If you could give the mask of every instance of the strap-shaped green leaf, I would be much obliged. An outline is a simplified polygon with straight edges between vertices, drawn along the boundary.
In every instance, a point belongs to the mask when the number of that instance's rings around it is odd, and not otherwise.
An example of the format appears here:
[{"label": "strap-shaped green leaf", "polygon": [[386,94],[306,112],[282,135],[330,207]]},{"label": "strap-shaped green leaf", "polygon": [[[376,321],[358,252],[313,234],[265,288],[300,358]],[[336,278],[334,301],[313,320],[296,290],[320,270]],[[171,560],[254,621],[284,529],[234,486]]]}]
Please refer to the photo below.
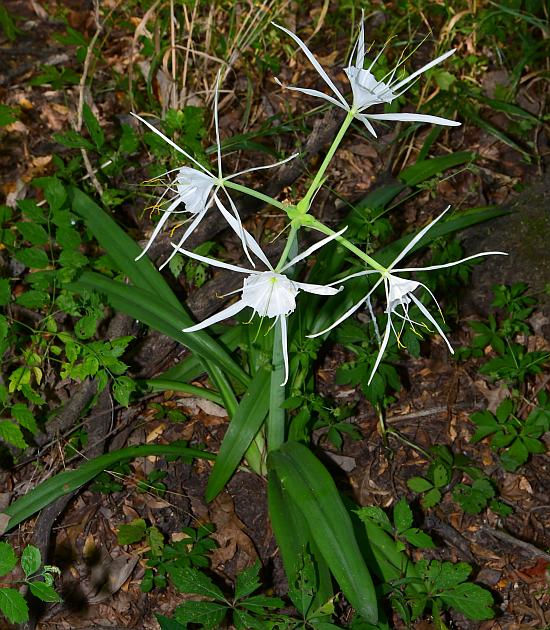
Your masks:
[{"label": "strap-shaped green leaf", "polygon": [[232,417],[229,427],[222,442],[216,462],[209,479],[206,491],[206,497],[209,502],[221,491],[236,469],[259,430],[267,414],[269,403],[269,387],[271,371],[265,366],[255,374],[249,387]]},{"label": "strap-shaped green leaf", "polygon": [[182,332],[182,328],[191,325],[190,317],[180,308],[173,307],[170,303],[162,301],[154,294],[146,290],[115,281],[93,272],[84,272],[77,281],[70,284],[69,288],[76,291],[84,289],[94,290],[104,294],[115,309],[121,311],[176,340],[187,347],[203,360],[211,361],[221,367],[224,371],[244,384],[249,383],[249,377],[233,360],[222,347],[218,344],[204,331],[189,333]]},{"label": "strap-shaped green leaf", "polygon": [[443,156],[439,156],[425,160],[418,161],[411,166],[403,170],[399,175],[399,179],[409,186],[413,186],[433,177],[437,174],[464,163],[473,161],[476,156],[476,152],[462,151]]},{"label": "strap-shaped green leaf", "polygon": [[181,309],[181,304],[160,273],[146,256],[137,261],[136,259],[142,251],[132,238],[126,234],[110,216],[88,196],[77,188],[70,189],[72,196],[72,206],[74,211],[85,219],[86,223],[98,241],[118,267],[131,281],[137,287],[148,290],[176,309]]},{"label": "strap-shaped green leaf", "polygon": [[[282,557],[283,563],[289,586],[289,595],[301,614],[306,616],[309,611],[315,611],[323,605],[333,597],[332,581],[328,567],[312,537],[307,523],[301,512],[287,496],[277,476],[273,474],[269,476],[268,485],[268,506],[271,525]],[[307,610],[295,599],[298,595],[296,587],[299,577],[299,573],[304,565],[304,557],[305,553],[311,553],[315,557],[317,585],[315,594]]]},{"label": "strap-shaped green leaf", "polygon": [[353,607],[369,622],[375,624],[378,618],[376,597],[374,586],[356,539],[350,517],[342,502],[339,493],[329,472],[307,447],[295,442],[286,442],[279,450],[270,452],[268,459],[268,464],[271,474],[276,474],[285,493],[304,517],[307,522],[312,537],[334,576]]},{"label": "strap-shaped green leaf", "polygon": [[58,498],[75,490],[87,483],[104,470],[120,462],[133,459],[137,457],[156,455],[166,455],[215,459],[215,455],[196,449],[173,445],[143,445],[125,448],[101,456],[86,462],[75,469],[62,472],[46,480],[4,509],[2,514],[11,517],[2,533],[14,527]]}]

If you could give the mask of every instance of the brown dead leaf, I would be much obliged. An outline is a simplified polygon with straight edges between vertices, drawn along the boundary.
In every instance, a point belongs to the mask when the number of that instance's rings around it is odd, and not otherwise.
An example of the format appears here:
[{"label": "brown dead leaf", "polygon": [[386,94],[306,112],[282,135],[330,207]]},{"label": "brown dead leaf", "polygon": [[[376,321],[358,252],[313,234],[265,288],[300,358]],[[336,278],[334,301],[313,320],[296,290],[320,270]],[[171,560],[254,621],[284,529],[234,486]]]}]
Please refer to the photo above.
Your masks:
[{"label": "brown dead leaf", "polygon": [[178,403],[186,407],[193,414],[197,414],[201,411],[211,416],[221,418],[227,418],[227,413],[224,408],[211,401],[197,397],[191,397],[189,398],[182,398],[177,400]]},{"label": "brown dead leaf", "polygon": [[512,503],[518,503],[530,499],[533,493],[533,490],[527,478],[523,476],[510,473],[505,473],[500,492],[503,499]]},{"label": "brown dead leaf", "polygon": [[45,122],[49,129],[54,132],[64,129],[67,125],[69,120],[69,115],[70,113],[67,107],[61,105],[56,103],[44,103],[40,112],[41,119]]},{"label": "brown dead leaf", "polygon": [[17,104],[23,109],[28,110],[33,109],[33,105],[31,101],[25,96],[21,95],[17,100]]},{"label": "brown dead leaf", "polygon": [[113,594],[120,590],[124,584],[130,577],[138,561],[138,556],[124,554],[114,559],[103,568],[106,574],[104,581],[99,591],[94,595],[88,598],[88,604],[96,604],[107,600],[111,598]]},{"label": "brown dead leaf", "polygon": [[494,413],[501,402],[510,395],[507,387],[503,385],[496,388],[489,388],[485,380],[478,380],[474,381],[474,385],[479,392],[485,397],[488,403],[487,409],[493,413]]},{"label": "brown dead leaf", "polygon": [[156,441],[159,437],[163,435],[164,431],[165,431],[168,424],[161,422],[147,434],[146,439],[146,443],[150,443]]},{"label": "brown dead leaf", "polygon": [[29,132],[29,128],[20,121],[18,120],[4,127],[5,131],[9,133],[18,133],[27,135]]},{"label": "brown dead leaf", "polygon": [[235,513],[233,500],[229,494],[225,492],[219,495],[209,506],[210,521],[217,527],[213,537],[218,543],[220,547],[211,554],[212,565],[223,572],[225,564],[236,556],[236,566],[235,571],[238,573],[251,564],[257,559],[257,552],[250,538],[245,532],[245,526]]}]

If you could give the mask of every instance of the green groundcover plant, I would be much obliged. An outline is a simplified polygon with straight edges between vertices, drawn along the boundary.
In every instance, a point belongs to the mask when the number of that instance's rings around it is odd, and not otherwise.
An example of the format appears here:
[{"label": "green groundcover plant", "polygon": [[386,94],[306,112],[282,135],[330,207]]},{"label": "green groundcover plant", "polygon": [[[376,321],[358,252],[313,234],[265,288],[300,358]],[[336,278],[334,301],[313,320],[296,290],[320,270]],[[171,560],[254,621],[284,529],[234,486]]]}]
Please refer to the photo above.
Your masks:
[{"label": "green groundcover plant", "polygon": [[[301,200],[286,203],[234,181],[244,173],[274,167],[296,158],[297,153],[271,164],[224,176],[218,117],[218,101],[221,79],[218,75],[213,112],[216,137],[216,167],[205,164],[141,116],[134,116],[188,162],[162,174],[169,182],[156,204],[161,217],[142,251],[89,196],[74,187],[68,191],[73,210],[87,225],[129,283],[87,270],[66,286],[74,291],[97,291],[114,307],[182,343],[192,354],[149,385],[199,389],[189,384],[206,372],[212,389],[204,389],[205,396],[223,402],[231,421],[213,465],[206,492],[207,501],[219,494],[243,460],[253,471],[268,478],[270,517],[291,588],[307,560],[314,565],[315,594],[308,609],[319,611],[341,591],[356,612],[356,627],[378,627],[380,583],[390,580],[380,566],[386,561],[366,549],[357,531],[357,520],[326,467],[309,447],[309,433],[292,426],[298,415],[284,403],[290,397],[310,393],[314,364],[322,342],[364,307],[371,323],[372,340],[378,347],[369,364],[365,385],[374,384],[411,329],[418,338],[436,331],[453,353],[440,307],[430,286],[411,277],[417,272],[444,270],[487,255],[506,255],[502,252],[483,252],[446,263],[405,267],[404,260],[437,238],[495,216],[484,209],[451,217],[449,206],[422,229],[372,253],[356,237],[357,216],[350,216],[350,221],[334,230],[316,217],[316,195],[323,186],[333,157],[355,121],[376,137],[375,125],[399,122],[455,127],[461,123],[443,116],[396,111],[398,102],[414,81],[454,53],[451,49],[407,76],[403,56],[391,71],[380,78],[376,67],[380,54],[368,61],[362,25],[348,66],[344,69],[352,95],[350,103],[297,34],[278,26],[297,44],[332,93],[297,87],[287,88],[323,100],[345,111],[345,118],[318,169],[307,182]],[[230,305],[200,322],[194,321],[145,254],[174,218],[177,224],[172,249],[162,268],[179,255],[236,274],[243,282]],[[272,261],[241,221],[235,195],[254,197],[287,216],[286,237],[278,261]],[[184,245],[206,215],[216,213],[238,237],[247,263],[241,266],[191,251]],[[396,592],[402,579],[415,594],[415,580],[424,580],[413,618],[424,609],[428,596],[438,597],[437,575],[441,567],[426,564],[420,577],[411,575],[401,555],[404,545],[401,541],[390,575]],[[9,529],[44,505],[53,490],[61,495],[69,477],[63,482],[49,479],[49,494],[40,487],[6,510]],[[385,191],[383,200],[371,198],[372,206],[384,207],[409,185],[440,172],[443,163],[429,164],[429,160],[402,173],[401,184]],[[103,463],[88,462],[85,474],[69,475],[72,490],[104,470]],[[319,615],[311,627],[334,628],[329,616]],[[213,457],[204,451],[183,448],[187,457]],[[444,169],[465,159],[450,161],[447,155]],[[127,450],[118,460],[128,459],[134,451]],[[382,541],[380,554],[390,553]],[[237,325],[219,324],[234,319]],[[301,246],[307,238],[314,244]],[[118,458],[110,454],[110,464]]]}]

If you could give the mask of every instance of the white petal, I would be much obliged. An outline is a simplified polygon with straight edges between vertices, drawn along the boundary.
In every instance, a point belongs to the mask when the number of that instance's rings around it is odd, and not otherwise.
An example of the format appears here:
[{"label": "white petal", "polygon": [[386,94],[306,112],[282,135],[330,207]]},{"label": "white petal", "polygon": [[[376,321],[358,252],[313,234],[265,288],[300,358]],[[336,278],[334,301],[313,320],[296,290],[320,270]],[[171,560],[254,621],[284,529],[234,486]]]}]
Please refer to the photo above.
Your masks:
[{"label": "white petal", "polygon": [[[224,187],[224,192],[225,192],[234,214],[233,218],[215,194],[214,198],[218,208],[240,239],[246,256],[253,267],[256,267],[250,256],[247,245],[247,241],[243,227],[236,207],[231,197]],[[229,220],[228,217],[232,217]]]},{"label": "white petal", "polygon": [[425,306],[421,303],[419,299],[415,296],[411,294],[411,298],[420,310],[425,317],[432,323],[440,335],[446,342],[451,353],[454,354],[454,350],[451,345],[448,339],[441,328],[437,322]]},{"label": "white petal", "polygon": [[161,132],[148,122],[135,113],[131,112],[132,115],[139,120],[171,146],[184,155],[197,166],[203,171],[212,177],[214,177],[213,174],[188,153]]},{"label": "white petal", "polygon": [[314,67],[336,96],[345,108],[349,108],[344,98],[330,78],[303,41],[299,37],[289,30],[272,22],[272,24],[290,36],[297,43],[308,58]]},{"label": "white petal", "polygon": [[401,87],[407,84],[415,78],[446,59],[454,53],[456,49],[453,49],[440,56],[430,62],[401,81],[392,88],[396,91],[399,90]]},{"label": "white petal", "polygon": [[331,286],[336,285],[349,280],[355,278],[363,276],[370,275],[377,273],[381,273],[377,270],[365,270],[363,271],[357,272],[344,277],[340,279],[328,284],[327,286]]},{"label": "white petal", "polygon": [[404,258],[409,252],[440,219],[444,216],[451,206],[449,205],[439,216],[427,225],[415,236],[411,240],[389,266],[387,270],[392,270],[398,262]]},{"label": "white petal", "polygon": [[335,288],[330,286],[299,282],[293,282],[299,289],[313,294],[324,295],[334,295],[340,292],[343,287]]},{"label": "white petal", "polygon": [[410,303],[411,299],[409,295],[418,288],[422,284],[416,281],[400,278],[389,274],[387,281],[389,285],[387,296],[387,303],[386,312],[391,313],[397,305],[405,305]]},{"label": "white petal", "polygon": [[241,273],[250,274],[263,273],[261,272],[256,272],[256,271],[238,267],[234,265],[210,258],[189,251],[184,249],[179,246],[172,243],[172,247],[174,248],[176,252],[182,253],[190,257],[203,263]]},{"label": "white petal", "polygon": [[280,326],[281,332],[281,342],[282,346],[283,360],[285,372],[285,377],[283,383],[281,383],[281,386],[285,386],[287,383],[289,375],[288,343],[287,338],[287,323],[285,315],[279,317]]},{"label": "white petal", "polygon": [[310,96],[321,98],[340,108],[346,109],[348,112],[350,108],[346,102],[345,108],[342,103],[338,101],[331,96],[317,90],[312,89],[286,85],[281,82],[276,78],[274,79],[282,88],[303,93]]},{"label": "white petal", "polygon": [[286,158],[275,163],[246,169],[225,177],[226,180],[235,178],[240,175],[259,170],[274,168],[279,166],[297,157],[300,153],[295,153],[290,156]]},{"label": "white petal", "polygon": [[[243,244],[243,248],[247,253],[247,248],[251,250],[266,266],[268,269],[272,269],[271,265],[261,248],[249,232],[243,227],[241,223],[236,220],[234,216],[230,214],[217,197],[215,199],[220,211],[230,226],[241,239],[244,238],[246,242]],[[229,194],[225,191],[231,204],[232,200]],[[253,262],[249,257],[250,262],[255,266]],[[237,212],[236,207],[234,212]]]},{"label": "white petal", "polygon": [[196,214],[208,208],[212,201],[212,193],[216,180],[210,176],[192,167],[183,166],[180,169],[174,181],[179,197],[185,205],[187,211]]},{"label": "white petal", "polygon": [[426,271],[439,269],[452,267],[460,264],[469,260],[481,257],[492,255],[501,255],[508,256],[508,253],[497,251],[490,251],[488,252],[481,252],[453,262],[437,265],[422,267],[417,267],[398,269],[392,269],[393,272],[397,273],[401,272],[418,271]]},{"label": "white petal", "polygon": [[240,299],[239,301],[216,314],[208,318],[202,322],[193,326],[183,329],[183,332],[190,333],[203,329],[211,325],[235,315],[245,308],[246,306]]},{"label": "white petal", "polygon": [[383,278],[381,277],[367,294],[367,295],[362,298],[331,325],[327,328],[319,332],[313,334],[305,335],[309,338],[314,338],[322,335],[328,332],[337,326],[342,322],[349,317],[356,311],[360,308],[375,290],[379,285],[382,282]]},{"label": "white petal", "polygon": [[386,114],[383,113],[379,114],[363,114],[368,118],[376,120],[419,122],[423,122],[437,124],[447,126],[461,126],[460,122],[435,116],[413,113],[390,113]]},{"label": "white petal", "polygon": [[388,343],[392,327],[391,324],[391,314],[388,314],[388,319],[379,352],[377,356],[376,361],[370,376],[367,384],[370,385],[371,382],[377,370],[382,359]]},{"label": "white petal", "polygon": [[364,10],[362,10],[362,15],[361,22],[360,31],[357,42],[357,47],[356,66],[359,68],[363,68],[364,64],[365,56],[364,33]]},{"label": "white petal", "polygon": [[314,244],[307,249],[303,252],[295,257],[285,265],[283,267],[280,272],[284,272],[287,269],[293,266],[298,262],[306,258],[312,254],[316,250],[321,248],[328,243],[333,240],[334,240],[340,236],[347,230],[347,226],[340,231],[325,238]]},{"label": "white petal", "polygon": [[367,115],[363,114],[358,114],[354,117],[362,122],[366,127],[369,132],[376,138],[378,137],[374,128],[368,119]]},{"label": "white petal", "polygon": [[170,217],[173,211],[182,201],[177,197],[167,209],[163,211],[164,213],[157,224],[149,240],[139,256],[135,258],[136,261],[142,258],[146,253],[151,246],[155,239],[162,229],[164,225]]},{"label": "white petal", "polygon": [[218,172],[218,176],[221,180],[222,176],[221,146],[220,139],[219,123],[218,114],[219,86],[221,74],[221,70],[218,70],[216,81],[215,95],[214,102],[214,117],[216,138],[217,156]]},{"label": "white petal", "polygon": [[177,245],[171,244],[175,249],[168,258],[159,268],[161,270],[167,265],[178,252],[178,248],[183,244],[199,224],[202,220],[206,213],[206,210],[205,210],[195,215],[194,219],[190,224],[185,231],[183,235],[180,239]]}]

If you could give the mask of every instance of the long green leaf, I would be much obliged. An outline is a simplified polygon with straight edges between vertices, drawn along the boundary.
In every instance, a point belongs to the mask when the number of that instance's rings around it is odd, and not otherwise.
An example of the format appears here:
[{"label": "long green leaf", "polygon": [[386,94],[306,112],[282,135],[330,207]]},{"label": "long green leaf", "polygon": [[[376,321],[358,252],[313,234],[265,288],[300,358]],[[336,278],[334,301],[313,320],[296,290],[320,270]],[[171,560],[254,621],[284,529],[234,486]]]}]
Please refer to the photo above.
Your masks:
[{"label": "long green leaf", "polygon": [[477,153],[466,151],[449,154],[450,155],[440,156],[417,162],[413,165],[403,170],[399,175],[399,179],[407,185],[412,186],[416,185],[448,169],[474,160]]},{"label": "long green leaf", "polygon": [[527,161],[531,161],[531,155],[528,151],[496,126],[484,119],[470,106],[462,106],[461,111],[462,115],[481,129],[486,131],[491,134],[499,140],[522,154]]},{"label": "long green leaf", "polygon": [[68,285],[70,289],[77,291],[84,289],[97,291],[104,294],[115,309],[123,312],[181,343],[197,354],[201,359],[211,361],[222,368],[226,372],[245,385],[249,382],[250,378],[214,340],[204,331],[189,333],[182,332],[182,328],[190,325],[190,318],[183,310],[174,308],[171,304],[162,302],[153,294],[143,289],[115,281],[93,272],[84,272],[78,280]]},{"label": "long green leaf", "polygon": [[328,471],[306,446],[295,442],[287,442],[279,450],[270,452],[268,456],[268,465],[270,472],[277,475],[281,485],[294,505],[302,514],[307,522],[312,537],[347,598],[357,611],[369,622],[375,624],[378,618],[376,596],[373,583],[356,540],[351,519],[343,504],[334,482]]},{"label": "long green leaf", "polygon": [[[154,266],[148,258],[134,259],[142,252],[138,246],[117,224],[112,218],[89,197],[77,188],[71,188],[73,210],[82,216],[100,244],[108,253],[120,270],[128,276],[133,284],[139,289],[145,290],[156,297],[155,301],[178,313],[178,319],[186,328],[194,323],[160,273]],[[211,350],[220,357],[225,353],[225,358],[221,366],[226,371],[245,384],[250,379],[241,369],[219,346],[207,333],[201,330],[202,345],[206,344],[210,348],[205,354],[199,350],[192,348],[190,344],[184,344],[197,353],[200,360],[211,375],[212,369],[210,361],[215,363],[217,359],[211,355]],[[125,311],[119,300],[119,310]],[[229,362],[233,363],[232,368],[228,369]],[[172,336],[168,331],[164,330],[165,334]]]},{"label": "long green leaf", "polygon": [[209,502],[221,491],[236,469],[259,430],[268,412],[269,400],[269,387],[271,371],[265,367],[255,374],[249,387],[234,414],[222,442],[216,463],[210,475],[206,491],[206,497]]},{"label": "long green leaf", "polygon": [[154,392],[159,391],[166,391],[168,390],[185,393],[190,395],[212,401],[219,405],[225,404],[219,394],[209,389],[192,385],[178,381],[158,377],[158,378],[143,380],[144,385]]},{"label": "long green leaf", "polygon": [[[182,359],[175,365],[159,375],[157,378],[187,382],[194,380],[200,376],[204,371],[204,367],[202,362],[197,356],[190,354]],[[239,327],[231,326],[219,337],[218,342],[232,354],[237,349],[242,338],[242,335]]]},{"label": "long green leaf", "polygon": [[46,480],[4,509],[2,514],[10,517],[8,522],[3,531],[11,529],[43,508],[58,498],[74,491],[90,481],[101,472],[118,463],[140,457],[155,455],[164,455],[181,456],[193,458],[215,459],[215,455],[196,449],[172,445],[144,445],[125,448],[90,460],[75,469],[62,472]]},{"label": "long green leaf", "polygon": [[118,267],[131,281],[137,287],[148,290],[176,309],[181,309],[181,304],[161,274],[147,257],[135,260],[142,251],[131,237],[127,235],[109,215],[88,196],[77,188],[71,188],[72,206],[74,211],[85,219],[86,223],[98,241]]},{"label": "long green leaf", "polygon": [[[304,563],[304,554],[311,553],[315,559],[317,577],[316,592],[308,610],[316,610],[328,601],[333,595],[332,581],[328,567],[312,537],[307,523],[301,512],[288,497],[276,475],[270,475],[268,481],[268,506],[271,524],[283,562],[289,586],[290,593],[292,593],[292,588],[297,582]],[[298,602],[294,602],[304,616],[308,611],[301,610]]]},{"label": "long green leaf", "polygon": [[[480,223],[485,222],[506,214],[509,214],[509,210],[493,206],[485,206],[470,209],[457,215],[441,221],[432,227],[425,236],[424,238],[417,242],[410,252],[412,254],[427,246],[438,238],[464,230]],[[382,248],[375,257],[382,264],[389,264],[396,256],[415,236],[417,232],[416,231],[401,238]]]}]

